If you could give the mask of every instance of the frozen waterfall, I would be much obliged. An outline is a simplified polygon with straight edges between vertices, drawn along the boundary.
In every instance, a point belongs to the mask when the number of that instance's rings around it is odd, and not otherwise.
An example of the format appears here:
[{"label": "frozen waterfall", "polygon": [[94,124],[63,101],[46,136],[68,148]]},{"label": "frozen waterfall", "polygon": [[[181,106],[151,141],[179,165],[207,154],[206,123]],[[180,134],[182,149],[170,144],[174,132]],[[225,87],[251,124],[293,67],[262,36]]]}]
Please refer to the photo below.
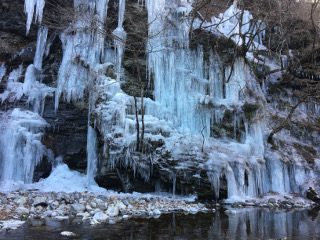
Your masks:
[{"label": "frozen waterfall", "polygon": [[0,178],[2,181],[7,180],[21,181],[25,183],[32,183],[34,170],[37,165],[47,153],[47,150],[41,142],[41,138],[43,134],[43,130],[47,125],[46,121],[36,113],[29,111],[16,108],[11,112],[3,114],[0,129],[0,167],[1,165]]},{"label": "frozen waterfall", "polygon": [[[75,18],[59,36],[62,44],[63,56],[58,72],[56,89],[42,83],[44,53],[50,53],[50,45],[47,41],[49,30],[44,26],[39,27],[34,62],[27,67],[22,65],[8,74],[6,90],[0,94],[1,101],[13,102],[26,99],[28,111],[17,108],[2,114],[0,129],[0,180],[32,182],[34,169],[44,156],[48,155],[48,151],[40,141],[47,124],[43,117],[46,97],[55,95],[55,112],[59,111],[59,102],[88,102],[87,165],[87,181],[92,182],[100,170],[98,166],[102,157],[107,159],[103,170],[113,170],[118,166],[132,169],[134,177],[139,176],[147,182],[151,180],[153,164],[159,159],[170,162],[170,168],[164,162],[162,171],[167,171],[173,194],[177,192],[180,172],[189,167],[195,168],[200,172],[190,177],[200,181],[201,171],[205,171],[215,199],[219,199],[220,188],[227,182],[228,201],[247,199],[271,191],[304,193],[300,186],[304,184],[309,172],[298,165],[288,165],[278,154],[269,154],[265,139],[265,107],[267,103],[260,86],[245,59],[240,57],[235,58],[233,62],[223,65],[223,59],[214,49],[204,45],[190,46],[190,26],[193,0],[138,0],[135,6],[147,11],[148,21],[148,36],[146,40],[146,74],[149,82],[148,97],[134,95],[136,76],[130,76],[124,62],[127,53],[125,48],[130,39],[125,25],[126,13],[130,7],[128,1],[120,0],[112,7],[118,11],[118,24],[106,32],[109,0],[74,0]],[[225,12],[207,22],[200,23],[196,19],[193,27],[206,26],[221,22],[216,29],[209,29],[211,33],[232,38],[236,44],[243,44],[238,32],[254,32],[261,31],[254,40],[256,48],[263,49],[262,42],[265,33],[261,30],[262,22],[253,22],[253,17],[247,10],[241,14],[235,2]],[[25,0],[25,11],[27,15],[27,35],[33,21],[42,23],[45,0]],[[138,130],[144,122],[144,139],[142,152],[136,152]],[[244,112],[244,105],[254,105],[257,109],[257,118],[251,111],[248,118]],[[0,64],[0,83],[7,72],[6,64]],[[123,87],[125,82],[130,78],[133,82],[132,86]],[[243,25],[239,26],[239,16],[243,17]],[[221,124],[228,121],[224,130]],[[300,108],[312,108],[302,104]],[[97,147],[104,144],[103,150]],[[106,34],[112,32],[112,37]],[[102,139],[103,143],[97,141]]]}]

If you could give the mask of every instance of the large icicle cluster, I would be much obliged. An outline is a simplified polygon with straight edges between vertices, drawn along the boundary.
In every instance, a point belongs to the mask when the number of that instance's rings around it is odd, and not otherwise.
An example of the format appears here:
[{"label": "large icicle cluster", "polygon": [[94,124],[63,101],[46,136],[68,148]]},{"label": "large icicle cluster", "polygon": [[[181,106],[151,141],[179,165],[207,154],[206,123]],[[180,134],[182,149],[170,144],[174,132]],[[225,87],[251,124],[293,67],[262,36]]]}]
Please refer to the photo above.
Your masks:
[{"label": "large icicle cluster", "polygon": [[17,108],[12,111],[1,116],[2,119],[0,127],[0,155],[1,159],[0,164],[0,180],[8,180],[21,181],[25,183],[31,183],[33,180],[33,176],[34,170],[37,165],[45,155],[49,155],[47,150],[41,142],[41,138],[43,134],[43,130],[47,125],[46,121],[36,113],[29,111],[24,111]]},{"label": "large icicle cluster", "polygon": [[[87,176],[90,183],[98,172],[98,157],[108,158],[107,168],[112,169],[117,166],[130,167],[145,180],[149,180],[152,173],[152,165],[166,154],[173,165],[169,168],[167,164],[161,165],[160,171],[167,172],[172,184],[173,194],[176,189],[177,176],[185,174],[185,170],[190,168],[197,169],[197,173],[189,178],[201,179],[201,171],[205,171],[218,200],[222,179],[227,179],[229,200],[248,198],[271,191],[304,193],[302,187],[307,179],[313,177],[312,172],[299,165],[290,165],[283,162],[281,157],[265,148],[265,116],[262,114],[266,103],[263,92],[260,87],[245,60],[241,58],[236,59],[233,66],[221,71],[221,57],[213,50],[204,53],[203,46],[199,45],[194,49],[189,48],[190,15],[192,8],[192,0],[139,0],[138,4],[146,6],[148,14],[147,69],[149,80],[154,86],[153,99],[143,98],[145,134],[144,153],[136,152],[137,120],[142,126],[141,105],[142,99],[127,95],[121,88],[121,80],[126,80],[122,64],[127,38],[123,24],[125,16],[125,0],[119,0],[118,25],[112,32],[113,48],[105,44],[106,37],[105,28],[109,0],[73,0],[77,18],[60,35],[63,51],[62,62],[59,69],[56,90],[41,83],[42,61],[45,49],[50,46],[47,42],[48,28],[39,27],[37,46],[34,63],[27,68],[23,84],[19,79],[23,72],[22,66],[10,73],[7,82],[7,90],[0,95],[2,102],[19,100],[24,96],[28,97],[28,102],[33,108],[33,112],[16,109],[4,115],[0,130],[2,137],[0,149],[1,179],[31,182],[34,168],[48,151],[41,143],[42,132],[47,123],[41,118],[43,111],[45,98],[55,92],[55,108],[58,112],[59,100],[72,101],[86,101],[88,92],[89,106],[87,148],[88,158]],[[210,29],[215,34],[223,33],[227,38],[233,35],[233,39],[238,45],[242,44],[239,33],[261,31],[258,27],[264,25],[259,23],[254,26],[248,23],[253,19],[249,12],[240,13],[234,2],[225,13],[202,24],[206,26],[221,22],[216,29]],[[35,14],[35,21],[41,22],[45,0],[25,0],[25,11],[27,15],[27,34]],[[220,124],[227,112],[231,115],[234,131],[234,139],[214,139],[212,128]],[[247,103],[259,105],[259,118],[248,120],[243,112],[243,108]],[[94,129],[98,129],[104,141],[104,150],[102,155],[97,154],[98,142],[98,134]],[[158,141],[163,143],[155,152],[149,151],[152,147],[149,143]],[[263,31],[255,40],[255,47],[262,48]],[[0,65],[0,81],[6,73],[5,65]],[[116,79],[110,77],[111,66],[115,66]],[[239,16],[243,17],[244,26],[239,26]],[[199,27],[199,22],[195,21],[193,27]],[[135,112],[139,115],[136,120]],[[104,167],[100,171],[107,171]]]},{"label": "large icicle cluster", "polygon": [[[242,121],[245,128],[240,142],[232,141],[227,142],[215,139],[211,135],[211,127],[221,122],[226,110],[238,111],[248,102],[259,104],[262,109],[266,102],[262,91],[251,71],[249,66],[240,58],[235,61],[231,74],[231,66],[222,73],[219,66],[221,62],[218,55],[213,50],[208,54],[209,58],[205,60],[203,49],[200,45],[195,51],[189,48],[190,13],[192,9],[190,1],[149,0],[145,2],[148,10],[149,33],[147,44],[149,78],[153,80],[154,88],[154,100],[144,98],[144,108],[145,140],[166,142],[161,152],[170,152],[172,161],[176,161],[176,166],[170,169],[163,166],[163,171],[168,171],[173,185],[172,190],[176,188],[176,176],[189,167],[195,167],[194,158],[198,169],[206,171],[218,199],[221,178],[226,177],[228,184],[228,199],[234,200],[256,196],[265,193],[270,190],[281,192],[292,191],[303,193],[299,186],[302,186],[311,173],[284,163],[279,156],[267,156],[264,144],[264,131],[265,127],[264,116],[260,114],[260,119],[248,121],[243,114],[234,114],[233,118],[235,133]],[[104,155],[108,157],[108,167],[113,168],[118,165],[132,168],[137,173],[147,181],[151,176],[150,162],[157,161],[147,154],[143,158],[135,152],[136,134],[136,121],[134,113],[134,99],[122,92],[119,82],[103,75],[104,70],[97,74],[96,82],[99,89],[103,89],[99,96],[99,103],[94,111],[97,121],[97,125],[104,137],[105,143]],[[122,45],[124,38],[117,29],[122,29],[122,18],[123,10],[120,3],[118,28],[114,31],[114,35],[118,37],[115,41],[116,50],[107,49],[105,57],[106,61],[116,62],[116,71],[118,81],[121,69]],[[236,28],[238,19],[234,17],[229,21],[225,21],[220,30],[228,36],[227,32],[231,29],[239,32]],[[228,18],[239,11],[233,4],[220,18]],[[243,22],[248,22],[253,17],[245,11]],[[255,40],[257,47],[261,42],[262,34]],[[229,82],[224,82],[222,74],[227,78],[231,75]],[[242,31],[258,31],[258,29],[242,29]],[[253,93],[254,97],[249,97],[248,90]],[[194,178],[198,178],[201,174],[196,174]],[[139,114],[140,127],[142,120]],[[245,24],[242,28],[246,28],[249,24]],[[141,100],[137,99],[140,107]],[[112,56],[117,59],[112,61]],[[260,99],[257,103],[256,98]]]},{"label": "large icicle cluster", "polygon": [[[101,59],[103,59],[104,41],[105,36],[103,27],[107,14],[108,4],[108,0],[84,1],[86,0],[74,0],[74,7],[79,13],[75,23],[63,32],[60,37],[63,45],[63,57],[58,76],[58,84],[55,99],[55,106],[57,110],[61,94],[66,102],[81,100],[87,87],[92,86],[89,82],[93,80],[89,69],[100,63]],[[81,11],[81,9],[88,9],[85,11]],[[96,14],[95,9],[99,9]]]},{"label": "large icicle cluster", "polygon": [[[45,0],[25,0],[25,6],[24,4],[25,10],[26,15],[27,13],[27,21],[26,26],[27,30],[26,31],[26,35],[28,35],[31,25],[33,17],[35,17],[35,22],[37,22],[41,23],[43,15],[43,11],[45,4]],[[35,14],[34,12],[35,10]]]},{"label": "large icicle cluster", "polygon": [[[51,161],[53,157],[49,150],[41,143],[41,138],[43,134],[43,129],[48,125],[45,120],[41,117],[44,111],[45,100],[47,96],[53,96],[54,89],[42,83],[41,84],[42,60],[46,46],[48,30],[46,27],[39,27],[36,50],[34,59],[34,63],[28,66],[25,73],[24,82],[20,82],[20,79],[23,74],[23,66],[21,65],[10,73],[7,80],[7,86],[5,91],[0,96],[2,103],[6,101],[9,103],[20,101],[24,95],[27,99],[27,104],[33,108],[33,112],[16,108],[11,111],[2,114],[0,124],[1,145],[0,148],[0,161],[1,169],[0,176],[3,181],[7,180],[22,181],[25,183],[31,183],[33,179],[34,170],[45,154]],[[38,20],[41,21],[44,1],[26,1],[25,4],[29,19],[30,13],[33,17],[31,10],[36,4]],[[2,64],[0,74],[5,73],[5,69]]]}]

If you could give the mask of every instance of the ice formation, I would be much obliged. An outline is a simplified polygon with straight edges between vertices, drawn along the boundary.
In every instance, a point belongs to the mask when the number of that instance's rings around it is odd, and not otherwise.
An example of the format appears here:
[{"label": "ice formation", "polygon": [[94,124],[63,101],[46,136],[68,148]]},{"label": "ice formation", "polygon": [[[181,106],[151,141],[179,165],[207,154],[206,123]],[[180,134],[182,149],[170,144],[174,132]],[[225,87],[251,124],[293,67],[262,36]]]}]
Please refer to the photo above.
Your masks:
[{"label": "ice formation", "polygon": [[48,28],[43,26],[39,28],[38,33],[37,41],[36,50],[34,61],[34,66],[39,70],[43,69],[42,68],[42,60],[45,50],[47,38],[48,32]]},{"label": "ice formation", "polygon": [[[54,89],[40,82],[41,82],[41,77],[42,59],[46,45],[48,29],[45,27],[40,27],[38,33],[37,44],[34,63],[28,66],[25,75],[24,82],[20,82],[19,79],[22,75],[23,71],[23,66],[21,65],[10,73],[8,77],[6,91],[0,95],[2,102],[6,101],[13,102],[21,100],[23,96],[26,96],[28,105],[33,108],[33,111],[23,110],[19,108],[15,108],[11,111],[2,114],[2,118],[0,122],[0,136],[1,134],[0,159],[1,171],[0,176],[2,181],[10,180],[19,181],[30,184],[33,180],[34,169],[40,162],[45,155],[52,161],[50,151],[41,142],[44,128],[48,125],[41,115],[43,114],[45,101],[47,96],[53,95]],[[38,1],[36,4],[43,7],[44,2]],[[40,9],[36,11],[39,16],[40,21],[43,14],[38,13]],[[26,3],[26,8],[30,7],[30,1]]]},{"label": "ice formation", "polygon": [[0,66],[0,82],[1,82],[3,77],[5,76],[6,72],[6,68],[4,63],[3,62]]},{"label": "ice formation", "polygon": [[[44,99],[55,91],[55,108],[58,112],[61,98],[67,102],[89,100],[87,147],[88,163],[86,181],[92,183],[97,172],[99,163],[97,129],[105,142],[102,156],[108,158],[108,167],[112,169],[117,165],[132,168],[136,177],[138,175],[148,182],[153,172],[149,166],[158,160],[147,154],[142,159],[135,149],[137,138],[137,122],[142,126],[142,117],[140,112],[144,111],[145,139],[165,142],[161,150],[171,153],[170,161],[176,161],[176,165],[170,169],[163,166],[163,171],[168,171],[174,195],[177,188],[177,176],[190,167],[200,169],[192,178],[201,179],[201,170],[205,171],[218,200],[222,177],[227,180],[228,200],[233,201],[256,196],[271,191],[304,193],[301,187],[313,173],[298,164],[290,165],[283,162],[281,157],[264,146],[266,125],[263,110],[259,114],[259,118],[248,120],[242,110],[246,103],[256,103],[264,110],[266,101],[262,90],[244,59],[238,57],[232,65],[221,71],[221,59],[213,49],[205,53],[201,44],[195,48],[189,48],[190,15],[192,8],[192,1],[184,0],[138,0],[139,5],[145,4],[148,13],[147,72],[149,80],[154,86],[153,98],[134,98],[126,94],[121,88],[121,80],[125,80],[122,65],[126,40],[126,32],[123,25],[125,16],[125,0],[119,0],[118,25],[113,31],[113,41],[104,41],[107,37],[104,29],[108,12],[108,0],[74,0],[74,8],[78,11],[77,18],[60,35],[63,51],[62,62],[59,69],[56,90],[41,83],[42,63],[43,57],[50,45],[47,41],[48,29],[44,27],[39,27],[37,46],[34,61],[26,70],[24,84],[18,80],[24,70],[22,66],[10,73],[7,82],[7,90],[0,95],[2,101],[21,99],[23,95],[28,97],[28,102],[33,108],[33,112],[16,109],[2,116],[7,121],[1,121],[1,144],[0,148],[1,164],[1,180],[16,180],[31,183],[34,168],[48,151],[40,142],[46,122],[41,118],[44,108]],[[263,49],[262,40],[264,33],[260,30],[264,23],[258,22],[253,23],[249,12],[240,13],[235,2],[226,12],[202,24],[206,27],[221,22],[212,32],[230,37],[238,44],[242,44],[239,33],[249,33],[261,31],[257,36],[252,47]],[[27,34],[36,8],[35,20],[41,23],[44,0],[25,0],[25,10],[27,14]],[[233,140],[223,135],[221,140],[214,137],[213,127],[221,123],[228,112],[232,115],[233,131]],[[65,165],[58,165],[49,179],[51,183],[60,177],[59,171],[68,172]],[[301,111],[320,111],[315,106],[301,105]],[[105,73],[115,66],[116,80]],[[7,71],[3,63],[0,67],[0,81]],[[243,25],[239,27],[239,16],[242,16]],[[198,28],[199,22],[195,21],[193,28]],[[149,145],[145,140],[144,147]],[[259,101],[254,100],[258,95]],[[84,180],[82,175],[78,179]],[[253,57],[248,53],[248,58]]]},{"label": "ice formation", "polygon": [[[27,30],[26,31],[26,35],[28,35],[31,25],[33,17],[35,18],[35,22],[37,22],[42,23],[43,11],[45,4],[45,0],[25,0],[25,4],[24,6],[25,12],[27,15],[27,21],[26,26]],[[35,14],[34,15],[34,10],[36,10]]]},{"label": "ice formation", "polygon": [[125,9],[125,0],[120,0],[119,3],[118,23],[118,27],[113,31],[114,39],[114,43],[116,50],[116,70],[117,78],[118,82],[120,80],[122,64],[122,59],[125,46],[126,38],[126,33],[123,28],[123,24]]},{"label": "ice formation", "polygon": [[41,138],[43,134],[43,130],[47,124],[45,120],[39,116],[39,114],[29,111],[16,108],[13,111],[3,114],[0,129],[1,138],[0,141],[0,152],[1,160],[0,162],[1,168],[0,176],[2,180],[8,180],[21,181],[25,183],[31,183],[33,180],[33,175],[35,167],[45,155],[48,155],[47,150],[41,142]]},{"label": "ice formation", "polygon": [[[55,96],[55,108],[58,109],[59,101],[62,94],[64,99],[68,102],[82,99],[88,82],[92,77],[89,69],[100,63],[101,59],[103,59],[104,41],[105,35],[103,29],[104,24],[107,14],[108,0],[98,0],[94,1],[74,0],[74,7],[80,11],[78,6],[86,6],[88,10],[84,13],[80,13],[73,26],[63,32],[60,37],[63,45],[63,57],[58,76],[58,84]],[[77,29],[73,35],[73,27]],[[95,9],[99,9],[96,15],[95,13]]]}]

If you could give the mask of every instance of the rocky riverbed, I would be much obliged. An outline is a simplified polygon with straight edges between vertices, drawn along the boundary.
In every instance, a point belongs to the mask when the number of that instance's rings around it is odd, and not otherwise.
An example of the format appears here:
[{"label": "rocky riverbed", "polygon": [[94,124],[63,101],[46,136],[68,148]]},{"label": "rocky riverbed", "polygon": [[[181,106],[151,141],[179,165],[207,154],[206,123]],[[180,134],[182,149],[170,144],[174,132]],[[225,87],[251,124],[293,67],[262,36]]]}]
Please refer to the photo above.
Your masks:
[{"label": "rocky riverbed", "polygon": [[[218,204],[196,202],[194,199],[169,196],[154,195],[150,194],[145,195],[139,194],[100,194],[88,192],[76,192],[72,193],[54,192],[41,192],[29,190],[30,191],[19,191],[4,193],[0,193],[0,229],[5,230],[12,230],[18,228],[27,218],[41,219],[50,217],[57,221],[67,219],[74,216],[81,217],[83,221],[89,221],[93,225],[101,223],[106,223],[113,224],[122,219],[128,219],[132,217],[159,217],[162,213],[177,212],[189,213],[194,214],[200,212],[214,211],[221,206]],[[285,196],[269,196],[267,195],[260,199],[246,201],[229,204],[229,209],[224,212],[227,214],[237,214],[237,208],[252,206],[272,208],[310,208],[314,205],[311,201],[291,195]],[[234,209],[230,209],[230,205]]]}]

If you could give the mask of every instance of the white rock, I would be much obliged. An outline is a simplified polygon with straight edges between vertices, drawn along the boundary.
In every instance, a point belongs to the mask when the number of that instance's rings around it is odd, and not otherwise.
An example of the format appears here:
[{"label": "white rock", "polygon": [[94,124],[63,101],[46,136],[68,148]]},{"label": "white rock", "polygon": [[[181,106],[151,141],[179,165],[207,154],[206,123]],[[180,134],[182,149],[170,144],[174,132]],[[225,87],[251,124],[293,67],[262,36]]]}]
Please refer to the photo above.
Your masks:
[{"label": "white rock", "polygon": [[22,196],[23,197],[17,197],[14,201],[16,204],[21,205],[25,204],[27,201],[27,199],[26,198]]},{"label": "white rock", "polygon": [[15,211],[16,214],[20,217],[24,217],[29,215],[29,210],[26,208],[22,207],[18,207]]},{"label": "white rock", "polygon": [[126,205],[121,202],[122,201],[117,201],[116,206],[116,208],[117,206],[119,210],[124,209],[126,209]]},{"label": "white rock", "polygon": [[34,201],[34,206],[41,205],[47,205],[47,199],[48,198],[39,196],[35,198]]},{"label": "white rock", "polygon": [[64,231],[60,233],[62,234],[60,235],[69,237],[76,236],[76,234],[72,232],[66,231]]},{"label": "white rock", "polygon": [[194,207],[190,207],[189,210],[189,211],[191,214],[195,214],[198,213],[198,209]]},{"label": "white rock", "polygon": [[119,215],[119,211],[118,207],[113,205],[112,203],[111,205],[109,205],[107,210],[106,213],[108,215],[112,217],[118,216]]},{"label": "white rock", "polygon": [[21,226],[21,225],[25,223],[25,221],[11,220],[7,221],[3,221],[2,224],[2,229],[7,230],[14,230]]},{"label": "white rock", "polygon": [[50,205],[52,209],[56,209],[59,205],[59,202],[57,201],[53,201]]},{"label": "white rock", "polygon": [[155,209],[154,211],[153,209],[153,215],[161,215],[161,211],[159,209]]},{"label": "white rock", "polygon": [[100,222],[93,218],[92,218],[90,222],[91,225],[99,224]]},{"label": "white rock", "polygon": [[86,206],[86,210],[89,212],[93,210],[91,206],[88,204]]},{"label": "white rock", "polygon": [[51,217],[55,217],[59,215],[58,212],[54,211],[53,211],[51,215]]},{"label": "white rock", "polygon": [[83,221],[84,221],[90,218],[90,214],[87,212],[83,214],[82,222]]},{"label": "white rock", "polygon": [[97,212],[93,217],[93,219],[99,222],[104,222],[109,218],[108,215],[104,214],[106,213],[101,212]]}]

